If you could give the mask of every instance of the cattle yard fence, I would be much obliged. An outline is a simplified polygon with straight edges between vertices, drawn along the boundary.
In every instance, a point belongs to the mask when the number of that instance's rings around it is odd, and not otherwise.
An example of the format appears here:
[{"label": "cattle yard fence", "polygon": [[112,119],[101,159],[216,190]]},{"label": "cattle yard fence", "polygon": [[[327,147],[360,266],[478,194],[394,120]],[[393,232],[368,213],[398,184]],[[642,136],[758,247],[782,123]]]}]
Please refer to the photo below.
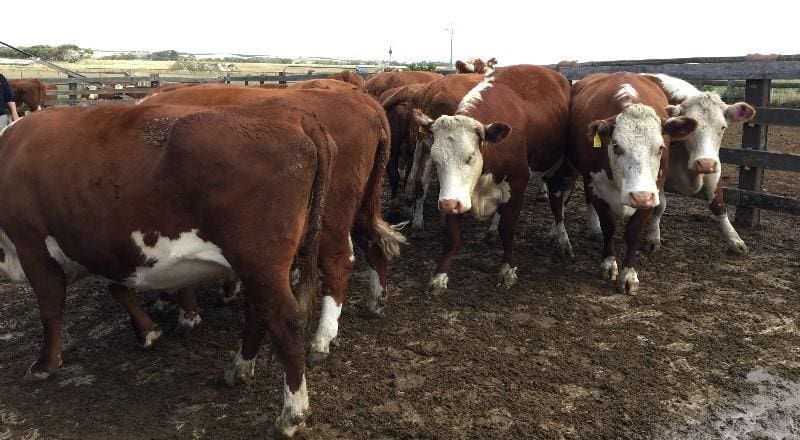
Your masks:
[{"label": "cattle yard fence", "polygon": [[[744,101],[755,107],[758,113],[754,120],[744,125],[740,147],[722,147],[719,157],[723,163],[738,165],[738,188],[724,187],[724,196],[727,203],[737,206],[735,221],[739,226],[752,226],[760,224],[760,209],[800,215],[800,200],[762,192],[765,169],[794,172],[800,172],[800,155],[767,151],[768,126],[800,126],[800,109],[770,107],[770,96],[774,88],[798,88],[800,84],[784,80],[800,80],[800,55],[772,55],[765,56],[631,60],[577,63],[571,62],[548,66],[559,71],[572,81],[579,80],[590,73],[625,71],[640,73],[662,73],[681,78],[701,86],[725,87],[726,92],[722,94],[730,99],[735,88],[744,86]],[[278,84],[325,78],[329,74],[290,74],[280,73],[240,76],[228,74],[214,78],[164,77],[155,74],[143,77],[64,78],[42,79],[45,83],[59,85],[59,91],[49,90],[47,105],[90,105],[102,103],[132,103],[136,100],[130,96],[143,95],[163,84],[174,83],[208,82],[251,85]],[[101,94],[115,99],[87,99]],[[774,79],[782,82],[773,84]],[[705,198],[702,192],[698,197]]]}]

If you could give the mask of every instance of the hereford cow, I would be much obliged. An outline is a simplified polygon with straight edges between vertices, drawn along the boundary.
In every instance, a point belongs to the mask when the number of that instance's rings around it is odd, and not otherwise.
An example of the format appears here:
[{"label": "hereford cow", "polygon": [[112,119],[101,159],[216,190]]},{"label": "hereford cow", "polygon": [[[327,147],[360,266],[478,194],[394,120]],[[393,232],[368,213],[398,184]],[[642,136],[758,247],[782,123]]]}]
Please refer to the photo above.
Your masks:
[{"label": "hereford cow", "polygon": [[[671,116],[685,115],[695,119],[698,124],[698,128],[683,141],[673,143],[670,147],[670,162],[667,180],[673,188],[685,195],[693,195],[704,189],[709,202],[709,207],[720,225],[728,248],[737,254],[747,254],[747,247],[729,221],[724,200],[721,182],[721,163],[719,157],[719,151],[724,132],[729,124],[748,122],[755,117],[756,110],[747,103],[741,102],[730,105],[725,104],[717,94],[712,92],[702,92],[686,81],[661,74],[649,75],[656,80],[666,94],[670,104],[674,105],[671,109]],[[646,246],[651,252],[660,248],[660,220],[667,204],[663,192],[660,197],[661,204],[655,210],[646,234]]]},{"label": "hereford cow", "polygon": [[36,78],[29,80],[11,80],[9,83],[12,89],[18,110],[25,104],[30,112],[42,110],[44,103],[47,98],[47,92],[48,88],[46,84]]},{"label": "hereford cow", "polygon": [[[423,229],[423,205],[432,177],[431,165],[427,155],[430,145],[423,148],[416,148],[419,140],[431,140],[425,136],[418,140],[419,127],[410,109],[413,106],[435,119],[442,115],[453,115],[459,103],[466,93],[483,80],[483,75],[473,74],[449,75],[415,88],[407,86],[410,90],[394,89],[400,91],[381,101],[392,123],[392,114],[397,114],[396,123],[402,126],[396,129],[393,124],[393,150],[396,144],[405,146],[405,154],[412,159],[406,166],[405,193],[406,203],[413,205],[413,228]],[[390,159],[389,173],[391,186],[394,171],[399,184],[399,170],[395,171]],[[396,138],[395,132],[402,136],[401,140]],[[405,116],[404,109],[408,109],[409,114]],[[396,195],[394,190],[392,196]]]},{"label": "hereford cow", "polygon": [[385,91],[406,85],[418,83],[425,83],[430,82],[442,77],[439,73],[423,71],[401,71],[397,72],[381,72],[369,78],[364,85],[364,90],[376,99],[380,99],[380,97]]},{"label": "hereford cow", "polygon": [[479,74],[485,74],[493,71],[497,63],[497,59],[493,57],[485,62],[479,58],[470,59],[465,62],[460,60],[456,61],[455,66],[457,73],[462,74],[468,74],[472,73]]},{"label": "hereford cow", "polygon": [[[667,118],[667,97],[653,79],[635,74],[623,73],[590,75],[575,84],[572,89],[570,132],[567,156],[568,163],[583,176],[589,215],[598,214],[604,242],[602,255],[601,272],[604,279],[617,280],[619,289],[633,294],[638,288],[639,282],[635,267],[637,249],[643,227],[659,202],[669,161],[669,146],[672,141],[683,139],[693,131],[697,124],[694,119],[684,116]],[[621,274],[617,267],[613,239],[617,218],[627,219],[625,234],[627,249]]]},{"label": "hereford cow", "polygon": [[361,89],[363,89],[365,82],[363,77],[357,73],[350,70],[345,70],[328,76],[328,79],[333,79],[338,80],[352,84]]},{"label": "hereford cow", "polygon": [[312,340],[309,362],[313,363],[325,358],[329,352],[330,342],[338,335],[338,324],[348,279],[354,260],[350,236],[362,250],[368,263],[371,295],[366,301],[369,312],[380,314],[387,295],[387,259],[398,254],[400,244],[405,242],[405,238],[393,229],[381,218],[380,199],[383,175],[389,155],[389,126],[382,107],[361,90],[276,90],[229,86],[185,88],[152,96],[144,103],[174,103],[196,105],[227,105],[236,103],[296,106],[317,115],[338,145],[338,152],[333,165],[333,177],[324,218],[322,239],[320,246],[320,268],[324,274],[322,311],[316,334]]},{"label": "hereford cow", "polygon": [[555,180],[556,172],[563,160],[569,117],[569,82],[563,75],[549,69],[535,66],[520,65],[496,69],[463,98],[454,116],[443,115],[434,120],[415,109],[415,118],[431,140],[421,143],[430,145],[430,157],[436,168],[440,183],[439,208],[445,215],[445,234],[444,249],[430,285],[436,293],[447,289],[448,271],[460,242],[460,216],[470,211],[477,219],[484,219],[499,211],[499,231],[504,250],[499,286],[510,287],[517,282],[517,267],[513,246],[514,233],[521,210],[525,188],[530,177],[546,177],[550,190],[551,206],[557,219],[553,227],[558,231],[562,253],[572,253],[563,223],[561,182]]},{"label": "hereford cow", "polygon": [[44,379],[61,364],[61,337],[66,285],[86,273],[97,274],[122,286],[143,290],[172,290],[236,272],[240,277],[247,293],[243,344],[224,376],[229,383],[252,378],[255,358],[267,330],[272,338],[272,347],[285,368],[284,405],[275,425],[279,434],[290,437],[303,427],[309,406],[304,370],[304,317],[289,284],[290,267],[307,229],[303,282],[299,298],[316,296],[316,266],[322,210],[335,144],[311,114],[288,106],[208,108],[176,106],[129,106],[80,109],[56,109],[27,116],[0,136],[0,268],[14,280],[29,281],[39,302],[45,340],[40,355],[27,372],[29,378]]}]

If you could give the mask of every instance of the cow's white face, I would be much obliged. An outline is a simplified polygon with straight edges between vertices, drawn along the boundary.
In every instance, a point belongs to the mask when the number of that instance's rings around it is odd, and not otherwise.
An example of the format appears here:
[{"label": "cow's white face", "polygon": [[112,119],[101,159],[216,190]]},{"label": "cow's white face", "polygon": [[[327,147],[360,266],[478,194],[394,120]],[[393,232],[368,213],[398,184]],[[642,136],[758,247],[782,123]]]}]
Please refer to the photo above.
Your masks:
[{"label": "cow's white face", "polygon": [[506,137],[510,131],[510,127],[502,123],[485,125],[472,118],[460,115],[454,116],[441,116],[435,121],[415,109],[414,113],[419,125],[432,134],[433,140],[430,149],[430,157],[436,168],[440,182],[439,209],[446,214],[462,214],[472,209],[472,194],[483,172],[483,158],[480,148],[483,141],[498,142]]},{"label": "cow's white face", "polygon": [[721,169],[719,152],[724,132],[730,123],[742,123],[751,120],[755,115],[755,109],[748,104],[741,102],[730,105],[725,104],[716,93],[706,92],[690,97],[677,106],[671,106],[668,110],[671,116],[687,116],[697,121],[698,125],[696,130],[684,140],[689,156],[687,168],[692,171],[704,174],[719,173]]},{"label": "cow's white face", "polygon": [[627,106],[613,119],[602,121],[596,121],[590,125],[592,136],[596,131],[608,139],[607,153],[614,182],[619,191],[619,201],[607,200],[607,202],[639,209],[656,207],[660,203],[657,182],[659,175],[661,157],[667,148],[663,134],[669,134],[672,139],[682,138],[695,127],[696,122],[686,117],[672,118],[663,122],[652,108],[643,104],[632,104]]}]

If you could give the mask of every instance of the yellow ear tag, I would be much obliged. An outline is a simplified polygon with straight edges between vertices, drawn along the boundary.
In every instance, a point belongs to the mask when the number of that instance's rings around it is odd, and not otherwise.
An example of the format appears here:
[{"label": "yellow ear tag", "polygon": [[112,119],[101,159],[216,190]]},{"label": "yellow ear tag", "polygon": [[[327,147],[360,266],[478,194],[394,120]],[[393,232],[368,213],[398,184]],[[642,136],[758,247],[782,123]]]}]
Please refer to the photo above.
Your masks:
[{"label": "yellow ear tag", "polygon": [[601,140],[599,134],[596,133],[593,139],[593,147],[596,148],[601,148]]}]

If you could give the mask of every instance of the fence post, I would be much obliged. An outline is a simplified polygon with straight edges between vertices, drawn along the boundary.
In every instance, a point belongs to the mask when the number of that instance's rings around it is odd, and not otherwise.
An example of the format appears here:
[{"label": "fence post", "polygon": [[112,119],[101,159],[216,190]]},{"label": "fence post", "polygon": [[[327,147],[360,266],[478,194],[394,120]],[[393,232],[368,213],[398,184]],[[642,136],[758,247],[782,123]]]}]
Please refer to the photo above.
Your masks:
[{"label": "fence post", "polygon": [[72,78],[68,78],[69,100],[70,100],[69,105],[72,106],[76,105],[78,97],[77,94],[77,84],[76,79]]},{"label": "fence post", "polygon": [[264,85],[264,76],[263,74],[259,74],[259,83],[260,85]]},{"label": "fence post", "polygon": [[278,83],[281,84],[286,84],[287,82],[285,78],[285,72],[278,72],[279,79]]},{"label": "fence post", "polygon": [[[771,79],[747,79],[745,86],[745,102],[755,107],[768,107],[770,101]],[[747,123],[743,126],[742,149],[766,150],[767,144],[767,125]],[[764,167],[755,167],[739,166],[739,188],[762,193],[762,183],[764,171]],[[760,209],[751,207],[739,206],[736,211],[735,223],[739,226],[752,227],[760,224]]]},{"label": "fence post", "polygon": [[249,85],[249,76],[246,76],[244,80],[244,85],[247,86]]},{"label": "fence post", "polygon": [[150,87],[152,88],[156,88],[160,86],[160,78],[158,73],[153,74],[152,72],[150,75]]}]

